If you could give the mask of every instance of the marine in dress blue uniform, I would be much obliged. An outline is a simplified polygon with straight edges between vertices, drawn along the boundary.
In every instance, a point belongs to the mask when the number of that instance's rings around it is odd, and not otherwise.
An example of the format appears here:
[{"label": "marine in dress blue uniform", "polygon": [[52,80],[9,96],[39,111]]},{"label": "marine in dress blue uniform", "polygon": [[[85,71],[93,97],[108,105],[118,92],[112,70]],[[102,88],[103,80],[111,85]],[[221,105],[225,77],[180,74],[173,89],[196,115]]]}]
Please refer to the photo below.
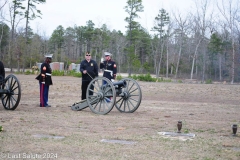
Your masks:
[{"label": "marine in dress blue uniform", "polygon": [[50,64],[52,60],[52,54],[48,54],[50,55],[45,55],[45,61],[46,62],[42,63],[40,70],[40,74],[35,78],[38,80],[39,80],[40,92],[40,107],[50,107],[52,106],[48,104],[49,87],[49,86],[53,84],[51,76],[52,72],[50,65]]},{"label": "marine in dress blue uniform", "polygon": [[117,66],[115,62],[115,60],[114,62],[111,58],[111,53],[107,52],[103,53],[105,54],[105,61],[101,62],[100,65],[100,69],[104,70],[103,71],[103,77],[105,77],[112,81],[116,79],[117,70]]},{"label": "marine in dress blue uniform", "polygon": [[[113,82],[116,78],[117,70],[117,66],[115,62],[115,61],[112,60],[111,57],[112,54],[108,52],[106,52],[104,53],[105,57],[105,61],[104,61],[100,63],[100,69],[104,70],[103,71],[103,77],[105,77],[109,79],[109,80]],[[110,102],[112,97],[111,97],[108,99],[107,97],[106,101],[109,102]],[[103,84],[105,84],[108,82],[104,81],[103,80]]]}]

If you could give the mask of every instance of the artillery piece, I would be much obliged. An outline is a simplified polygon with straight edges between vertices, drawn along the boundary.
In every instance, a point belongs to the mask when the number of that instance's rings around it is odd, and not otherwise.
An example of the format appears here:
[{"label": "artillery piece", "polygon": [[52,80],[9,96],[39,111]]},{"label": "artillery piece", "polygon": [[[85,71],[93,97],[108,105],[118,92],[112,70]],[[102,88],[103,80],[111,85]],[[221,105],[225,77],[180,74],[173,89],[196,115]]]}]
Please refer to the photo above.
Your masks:
[{"label": "artillery piece", "polygon": [[91,111],[97,114],[101,114],[104,115],[108,113],[113,109],[114,105],[120,112],[131,113],[132,113],[137,110],[141,102],[142,96],[141,89],[137,82],[134,80],[130,78],[125,78],[117,82],[112,82],[108,79],[104,77],[98,77],[94,79],[93,79],[88,86],[86,95],[86,99],[72,105],[71,108],[73,110],[78,111],[88,107],[92,110]]},{"label": "artillery piece", "polygon": [[0,95],[2,102],[3,105],[6,110],[15,110],[17,107],[20,101],[21,97],[21,88],[20,83],[17,78],[17,77],[11,74],[4,79],[3,76],[0,75]]}]

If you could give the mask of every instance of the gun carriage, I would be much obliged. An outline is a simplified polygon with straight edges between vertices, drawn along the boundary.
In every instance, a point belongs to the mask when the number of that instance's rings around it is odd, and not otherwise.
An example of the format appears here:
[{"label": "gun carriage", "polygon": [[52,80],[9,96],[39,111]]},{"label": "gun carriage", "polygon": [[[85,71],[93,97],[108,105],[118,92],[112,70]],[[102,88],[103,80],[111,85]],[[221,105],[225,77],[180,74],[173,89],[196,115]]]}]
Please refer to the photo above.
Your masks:
[{"label": "gun carriage", "polygon": [[6,110],[15,110],[17,107],[20,101],[21,97],[21,88],[20,83],[17,78],[17,77],[13,75],[8,75],[4,80],[3,76],[0,75],[0,95],[3,106]]},{"label": "gun carriage", "polygon": [[130,78],[125,78],[117,82],[112,82],[108,79],[104,77],[98,77],[94,79],[93,79],[88,86],[86,95],[86,99],[72,105],[71,108],[73,110],[78,111],[88,107],[92,110],[91,111],[97,114],[101,114],[104,115],[108,113],[112,110],[114,106],[116,107],[118,111],[127,113],[131,113],[135,112],[138,108],[141,102],[142,96],[141,89],[137,82],[134,80]]}]

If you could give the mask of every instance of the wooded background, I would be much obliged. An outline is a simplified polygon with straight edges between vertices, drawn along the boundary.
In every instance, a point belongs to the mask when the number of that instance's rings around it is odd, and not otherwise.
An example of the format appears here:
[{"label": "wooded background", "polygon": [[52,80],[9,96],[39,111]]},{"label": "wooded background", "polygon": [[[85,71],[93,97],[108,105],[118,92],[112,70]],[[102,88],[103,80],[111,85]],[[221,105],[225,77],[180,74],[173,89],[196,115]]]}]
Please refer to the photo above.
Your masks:
[{"label": "wooded background", "polygon": [[[102,57],[105,51],[109,52],[113,54],[113,60],[117,62],[118,72],[124,72],[130,75],[138,73],[143,74],[154,74],[158,77],[174,78],[197,79],[203,81],[209,80],[220,81],[227,81],[232,83],[240,81],[240,10],[238,0],[219,0],[210,4],[211,0],[195,0],[196,7],[193,12],[188,11],[184,14],[174,11],[170,13],[163,8],[159,8],[159,14],[152,20],[155,24],[151,29],[151,33],[137,21],[141,18],[137,15],[145,10],[141,0],[126,0],[126,6],[123,8],[128,15],[125,19],[127,31],[123,33],[120,31],[108,29],[108,24],[103,24],[100,28],[96,28],[92,20],[87,21],[85,26],[77,26],[65,28],[60,24],[52,33],[50,38],[33,32],[29,24],[32,20],[41,16],[41,11],[37,9],[37,5],[41,3],[47,3],[46,0],[0,0],[0,58],[11,71],[15,68],[19,71],[24,71],[42,61],[45,53],[53,54],[53,62],[64,62],[66,69],[70,63],[80,63],[84,58],[84,52],[90,51],[93,59],[100,63]],[[25,21],[25,26],[18,26],[21,21]],[[4,12],[7,7],[8,13]]]}]

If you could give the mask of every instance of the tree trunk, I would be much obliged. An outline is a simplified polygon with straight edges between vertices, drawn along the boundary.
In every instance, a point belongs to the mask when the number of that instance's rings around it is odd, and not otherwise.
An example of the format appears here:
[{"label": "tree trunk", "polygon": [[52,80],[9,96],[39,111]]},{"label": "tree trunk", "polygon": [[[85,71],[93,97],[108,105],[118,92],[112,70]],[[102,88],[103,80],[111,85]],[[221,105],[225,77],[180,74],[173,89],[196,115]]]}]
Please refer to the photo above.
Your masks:
[{"label": "tree trunk", "polygon": [[161,65],[163,54],[163,47],[164,49],[163,45],[164,47],[164,42],[162,42],[160,54],[159,58],[159,62],[157,68],[157,79],[159,77],[161,69]]},{"label": "tree trunk", "polygon": [[166,78],[168,78],[168,56],[169,52],[168,48],[169,50],[168,46],[168,42],[165,43],[167,43],[167,46],[166,50],[167,54],[166,57],[167,55],[166,62],[167,60],[166,65]]},{"label": "tree trunk", "polygon": [[195,64],[195,62],[197,55],[198,49],[202,40],[203,39],[200,39],[195,49],[195,50],[192,62],[191,75],[190,79],[194,78],[193,77],[193,72]]},{"label": "tree trunk", "polygon": [[25,45],[26,43],[25,50],[25,56],[23,53],[23,72],[25,72],[25,60],[26,58],[24,57],[28,56],[28,25],[29,21],[28,23],[29,17],[29,12],[30,4],[30,0],[28,0],[27,4],[27,8],[26,13],[27,11],[26,20],[26,24],[25,28],[26,26],[25,31]]},{"label": "tree trunk", "polygon": [[[204,82],[205,81],[205,70],[206,70],[206,50],[205,47],[204,47],[204,49],[203,49],[203,68],[202,68],[202,82]],[[205,43],[204,43],[205,41],[203,41],[204,45]],[[205,45],[204,46],[205,46]]]},{"label": "tree trunk", "polygon": [[219,56],[219,80],[222,81],[222,58],[220,53]]},{"label": "tree trunk", "polygon": [[180,44],[180,48],[178,54],[178,58],[177,62],[176,71],[175,78],[177,78],[178,70],[181,56],[182,48],[182,44]]},{"label": "tree trunk", "polygon": [[234,82],[234,80],[235,76],[234,78],[235,74],[235,68],[234,70],[235,66],[235,50],[234,46],[235,42],[234,41],[232,36],[232,60],[231,73],[231,78],[232,76],[231,80],[232,78],[231,83],[232,85]]}]

